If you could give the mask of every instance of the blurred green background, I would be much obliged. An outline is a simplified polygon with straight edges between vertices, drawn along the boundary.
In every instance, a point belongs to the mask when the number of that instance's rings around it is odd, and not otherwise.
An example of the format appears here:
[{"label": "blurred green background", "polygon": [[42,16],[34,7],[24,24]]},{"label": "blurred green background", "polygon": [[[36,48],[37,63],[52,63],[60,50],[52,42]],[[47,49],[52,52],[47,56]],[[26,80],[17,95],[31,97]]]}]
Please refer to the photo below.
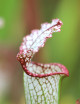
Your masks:
[{"label": "blurred green background", "polygon": [[36,54],[34,58],[35,61],[46,63],[50,63],[55,62],[60,63],[64,65],[68,68],[69,72],[69,77],[64,79],[63,82],[61,92],[61,104],[75,104],[75,102],[79,97],[80,99],[80,34],[79,30],[80,26],[80,0],[0,0],[0,104],[25,104],[24,98],[23,81],[22,79],[23,75],[23,71],[19,63],[16,59],[16,54],[18,53],[19,47],[22,41],[23,36],[30,33],[31,30],[36,28],[40,28],[40,24],[44,22],[50,22],[54,18],[58,18],[63,21],[63,25],[60,33],[57,33],[53,34],[53,38],[48,39],[45,45],[45,47],[40,49],[39,53]]}]

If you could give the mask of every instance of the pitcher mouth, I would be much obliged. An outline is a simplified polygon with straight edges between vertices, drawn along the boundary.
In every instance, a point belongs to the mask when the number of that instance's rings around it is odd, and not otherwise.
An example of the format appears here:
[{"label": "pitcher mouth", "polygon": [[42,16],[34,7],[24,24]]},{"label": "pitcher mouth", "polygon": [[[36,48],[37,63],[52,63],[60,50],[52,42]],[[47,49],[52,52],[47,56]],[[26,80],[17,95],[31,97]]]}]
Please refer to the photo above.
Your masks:
[{"label": "pitcher mouth", "polygon": [[[57,63],[44,64],[33,62],[32,62],[28,65],[30,66],[26,66],[26,64],[21,64],[23,69],[27,75],[34,77],[37,77],[41,78],[50,76],[54,75],[58,75],[67,76],[68,77],[69,76],[69,72],[65,66],[61,64]],[[35,67],[35,71],[34,69]],[[32,67],[32,68],[31,69],[31,67]],[[28,68],[30,69],[27,69]]]}]

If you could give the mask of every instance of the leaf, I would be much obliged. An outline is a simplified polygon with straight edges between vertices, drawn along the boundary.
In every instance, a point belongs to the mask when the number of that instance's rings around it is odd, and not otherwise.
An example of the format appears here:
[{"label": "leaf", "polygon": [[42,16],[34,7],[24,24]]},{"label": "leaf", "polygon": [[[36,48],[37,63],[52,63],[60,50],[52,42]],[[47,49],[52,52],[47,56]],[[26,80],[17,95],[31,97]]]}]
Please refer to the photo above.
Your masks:
[{"label": "leaf", "polygon": [[[43,77],[50,76],[56,74],[64,74],[68,76],[68,72],[66,68],[62,65],[58,64],[54,63],[56,64],[43,64],[37,63],[39,64],[32,62],[31,63],[31,59],[36,52],[38,52],[39,48],[44,46],[45,43],[47,38],[48,38],[52,37],[52,33],[57,32],[59,32],[61,27],[62,23],[59,19],[55,19],[51,21],[53,22],[51,23],[45,23],[41,25],[41,29],[39,30],[33,30],[30,35],[27,36],[23,38],[23,41],[20,47],[20,51],[17,56],[17,58],[20,62],[25,72],[29,75],[35,77]],[[57,66],[59,68],[56,68],[56,70],[53,69]]]},{"label": "leaf", "polygon": [[50,76],[44,78],[43,76],[43,78],[35,77],[30,76],[25,73],[24,74],[24,86],[25,96],[26,104],[58,104],[59,100],[59,95],[61,83],[62,77],[60,75]]},{"label": "leaf", "polygon": [[41,29],[39,30],[33,30],[30,35],[29,35],[25,37],[24,38],[22,43],[20,47],[20,51],[17,55],[18,62],[19,60],[25,72],[24,75],[24,86],[25,92],[26,104],[57,104],[59,103],[59,92],[61,81],[61,80],[63,77],[64,76],[69,76],[69,73],[65,66],[62,65],[57,63],[44,64],[40,63],[31,62],[31,60],[34,54],[39,51],[39,48],[44,46],[45,43],[47,38],[48,38],[52,37],[52,33],[57,32],[59,32],[61,27],[62,23],[59,19],[55,19],[50,23],[45,23],[41,25]]},{"label": "leaf", "polygon": [[41,29],[39,30],[33,30],[30,35],[27,36],[23,38],[23,42],[20,48],[20,51],[24,51],[22,52],[26,53],[26,50],[31,50],[35,53],[36,52],[38,52],[39,48],[44,46],[46,39],[52,37],[52,33],[55,32],[59,32],[61,27],[62,23],[59,19],[56,19],[52,20],[52,23],[45,23],[41,25]]}]

